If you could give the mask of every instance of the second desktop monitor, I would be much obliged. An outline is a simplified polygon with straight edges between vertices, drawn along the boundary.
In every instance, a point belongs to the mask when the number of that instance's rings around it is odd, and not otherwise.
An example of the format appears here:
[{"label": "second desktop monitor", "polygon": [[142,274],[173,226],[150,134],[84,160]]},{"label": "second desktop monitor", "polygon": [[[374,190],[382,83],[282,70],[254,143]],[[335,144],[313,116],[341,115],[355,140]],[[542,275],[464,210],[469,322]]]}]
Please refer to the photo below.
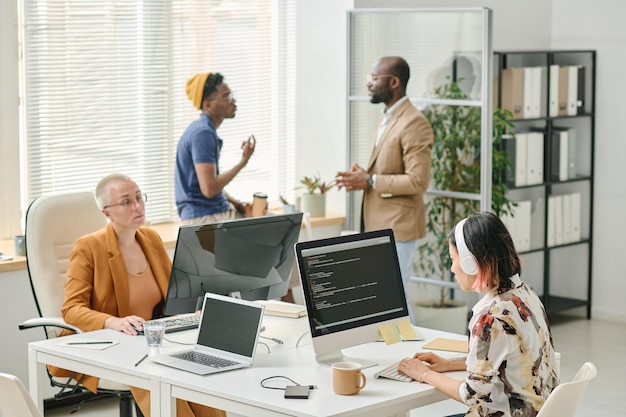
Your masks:
[{"label": "second desktop monitor", "polygon": [[249,300],[261,300],[281,298],[287,292],[294,259],[294,246],[298,239],[301,227],[302,213],[264,216],[197,225],[180,226],[165,305],[165,314],[169,315],[194,312],[198,307],[198,301],[207,292],[238,297]]}]

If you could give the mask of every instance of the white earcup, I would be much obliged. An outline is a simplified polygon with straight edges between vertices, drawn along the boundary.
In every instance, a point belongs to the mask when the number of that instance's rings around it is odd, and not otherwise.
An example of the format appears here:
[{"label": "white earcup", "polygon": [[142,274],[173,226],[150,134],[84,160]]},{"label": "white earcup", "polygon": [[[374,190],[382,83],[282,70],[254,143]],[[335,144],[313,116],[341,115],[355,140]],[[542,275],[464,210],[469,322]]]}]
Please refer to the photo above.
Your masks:
[{"label": "white earcup", "polygon": [[466,219],[464,219],[458,223],[455,228],[455,236],[456,246],[459,256],[459,263],[461,268],[463,272],[469,275],[476,275],[478,272],[478,264],[475,258],[467,246],[465,242],[464,236],[463,229]]}]

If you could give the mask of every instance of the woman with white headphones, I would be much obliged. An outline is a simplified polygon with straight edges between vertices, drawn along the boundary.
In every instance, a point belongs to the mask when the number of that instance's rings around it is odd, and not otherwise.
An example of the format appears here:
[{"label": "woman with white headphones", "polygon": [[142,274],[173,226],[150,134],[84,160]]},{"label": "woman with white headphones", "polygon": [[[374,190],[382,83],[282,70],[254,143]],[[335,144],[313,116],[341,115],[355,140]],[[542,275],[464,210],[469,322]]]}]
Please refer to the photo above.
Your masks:
[{"label": "woman with white headphones", "polygon": [[[451,270],[463,291],[475,291],[484,295],[473,308],[473,315],[469,324],[469,353],[466,359],[445,359],[431,352],[416,353],[413,358],[401,361],[398,370],[423,383],[428,383],[450,397],[466,404],[469,408],[468,412],[458,416],[527,416],[536,415],[551,392],[558,384],[554,346],[545,310],[538,296],[520,279],[521,271],[520,259],[515,249],[511,236],[502,221],[492,213],[475,213],[460,221],[448,236],[450,257],[452,261]],[[457,380],[442,373],[449,371],[467,371],[466,380]]]}]

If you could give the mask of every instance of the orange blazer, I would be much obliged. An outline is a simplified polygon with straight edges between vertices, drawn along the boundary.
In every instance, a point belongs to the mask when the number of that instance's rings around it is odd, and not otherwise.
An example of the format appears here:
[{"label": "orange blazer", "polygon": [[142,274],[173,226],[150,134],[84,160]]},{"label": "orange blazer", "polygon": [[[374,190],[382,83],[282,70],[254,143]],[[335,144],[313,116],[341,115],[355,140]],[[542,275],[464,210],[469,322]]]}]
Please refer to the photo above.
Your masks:
[{"label": "orange blazer", "polygon": [[429,123],[421,112],[413,106],[410,100],[405,100],[393,113],[380,139],[378,146],[375,146],[376,132],[373,137],[371,154],[367,167],[368,173],[376,175],[375,188],[365,189],[363,197],[363,221],[367,231],[391,228],[397,241],[417,240],[425,236],[425,224],[426,218],[423,194],[428,188],[430,182],[431,164],[431,153],[434,141],[433,131]]},{"label": "orange blazer", "polygon": [[[79,328],[84,331],[91,331],[103,329],[105,320],[110,316],[123,317],[129,315],[127,273],[116,235],[112,226],[108,224],[105,228],[76,240],[68,265],[68,275],[62,312],[63,317],[66,322]],[[145,253],[164,300],[166,296],[171,268],[171,262],[160,237],[154,230],[142,227],[137,230],[136,238]],[[97,390],[98,378],[86,376],[82,384],[93,392]],[[69,376],[71,372],[50,366],[51,373],[56,376]],[[64,331],[59,334],[64,335],[72,332]]]}]

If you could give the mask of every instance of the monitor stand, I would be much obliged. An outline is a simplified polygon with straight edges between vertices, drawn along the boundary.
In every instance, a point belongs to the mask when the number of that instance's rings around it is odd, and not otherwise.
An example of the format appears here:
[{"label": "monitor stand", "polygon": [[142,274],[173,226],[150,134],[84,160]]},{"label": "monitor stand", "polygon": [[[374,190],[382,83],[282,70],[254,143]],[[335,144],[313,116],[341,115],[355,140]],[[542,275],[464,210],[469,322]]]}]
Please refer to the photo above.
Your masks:
[{"label": "monitor stand", "polygon": [[330,367],[333,363],[340,362],[355,362],[361,364],[362,368],[363,369],[378,365],[378,363],[373,361],[358,358],[348,357],[343,355],[341,350],[325,354],[316,355],[316,360],[319,365]]}]

